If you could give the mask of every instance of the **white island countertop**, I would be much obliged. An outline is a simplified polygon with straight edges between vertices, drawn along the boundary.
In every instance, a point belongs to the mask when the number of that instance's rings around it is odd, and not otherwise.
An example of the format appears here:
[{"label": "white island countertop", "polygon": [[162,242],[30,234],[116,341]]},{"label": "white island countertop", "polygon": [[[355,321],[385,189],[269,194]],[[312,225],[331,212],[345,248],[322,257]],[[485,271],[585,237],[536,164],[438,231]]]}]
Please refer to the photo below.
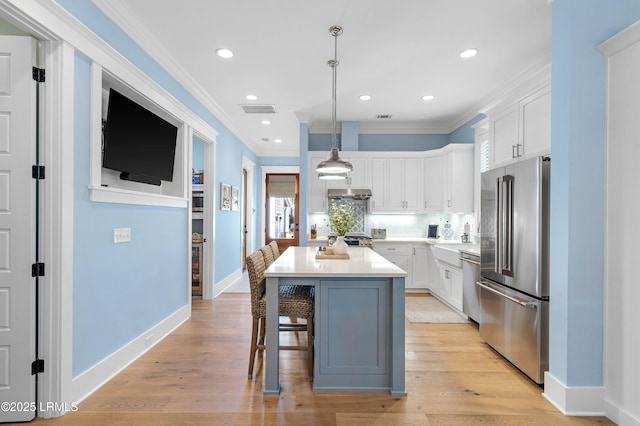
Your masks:
[{"label": "white island countertop", "polygon": [[356,276],[365,277],[405,277],[408,273],[367,247],[350,246],[348,249],[349,259],[315,259],[319,249],[312,247],[290,247],[277,259],[265,270],[265,277],[281,277],[285,276],[296,277],[352,277]]}]

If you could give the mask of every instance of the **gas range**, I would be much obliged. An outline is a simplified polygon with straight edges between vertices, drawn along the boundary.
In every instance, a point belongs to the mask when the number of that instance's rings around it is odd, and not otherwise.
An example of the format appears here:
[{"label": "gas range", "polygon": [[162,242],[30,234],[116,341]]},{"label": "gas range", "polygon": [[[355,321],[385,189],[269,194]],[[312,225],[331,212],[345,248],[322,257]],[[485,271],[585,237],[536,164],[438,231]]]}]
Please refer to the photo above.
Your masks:
[{"label": "gas range", "polygon": [[[347,234],[344,238],[345,243],[350,246],[357,246],[372,247],[372,238],[363,234]],[[328,242],[330,245],[335,242],[336,236],[334,235],[328,235]]]}]

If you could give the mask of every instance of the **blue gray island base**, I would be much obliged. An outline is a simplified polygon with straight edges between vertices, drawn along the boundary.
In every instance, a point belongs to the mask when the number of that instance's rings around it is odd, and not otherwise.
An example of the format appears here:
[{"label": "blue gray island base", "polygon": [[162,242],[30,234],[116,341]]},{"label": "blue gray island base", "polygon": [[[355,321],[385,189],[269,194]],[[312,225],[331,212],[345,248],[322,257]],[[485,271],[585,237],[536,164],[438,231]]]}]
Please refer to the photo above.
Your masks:
[{"label": "blue gray island base", "polygon": [[[389,392],[395,396],[406,396],[405,381],[405,277],[337,277],[333,278],[289,277],[267,277],[267,300],[277,300],[279,284],[315,285],[315,352],[313,386],[314,391],[327,392]],[[280,393],[278,347],[279,343],[277,303],[267,305],[266,353],[264,395],[276,395]]]}]

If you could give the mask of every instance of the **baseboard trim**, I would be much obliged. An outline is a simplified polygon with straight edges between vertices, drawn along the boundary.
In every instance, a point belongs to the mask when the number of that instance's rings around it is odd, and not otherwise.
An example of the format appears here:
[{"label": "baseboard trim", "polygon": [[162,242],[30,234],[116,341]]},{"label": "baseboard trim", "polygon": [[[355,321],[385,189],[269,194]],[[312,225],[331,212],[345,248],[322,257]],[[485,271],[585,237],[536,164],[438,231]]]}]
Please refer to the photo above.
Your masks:
[{"label": "baseboard trim", "polygon": [[605,414],[607,418],[608,418],[618,425],[623,426],[640,426],[640,418],[634,416],[627,411],[615,405],[610,401],[605,401]]},{"label": "baseboard trim", "polygon": [[127,344],[72,380],[72,389],[71,393],[73,397],[72,401],[78,403],[85,399],[145,353],[168,335],[191,316],[190,305],[187,304],[165,319],[140,335]]},{"label": "baseboard trim", "polygon": [[561,412],[568,416],[605,416],[604,391],[604,386],[595,386],[589,387],[585,386],[577,387],[568,387],[557,379],[550,373],[545,371],[544,384],[544,391],[543,396]]},{"label": "baseboard trim", "polygon": [[238,269],[231,274],[226,277],[222,280],[214,285],[213,292],[213,296],[214,298],[218,296],[224,292],[228,288],[232,285],[239,279],[242,277],[242,270]]}]

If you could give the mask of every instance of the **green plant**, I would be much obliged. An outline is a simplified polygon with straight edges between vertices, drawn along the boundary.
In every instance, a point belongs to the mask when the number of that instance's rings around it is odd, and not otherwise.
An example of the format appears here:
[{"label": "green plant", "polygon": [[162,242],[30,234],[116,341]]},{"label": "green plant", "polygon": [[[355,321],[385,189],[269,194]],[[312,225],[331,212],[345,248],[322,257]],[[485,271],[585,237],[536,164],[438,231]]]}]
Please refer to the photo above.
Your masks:
[{"label": "green plant", "polygon": [[353,225],[353,215],[351,206],[346,204],[339,205],[333,204],[331,209],[330,218],[330,223],[333,230],[337,236],[343,236],[350,231]]}]

